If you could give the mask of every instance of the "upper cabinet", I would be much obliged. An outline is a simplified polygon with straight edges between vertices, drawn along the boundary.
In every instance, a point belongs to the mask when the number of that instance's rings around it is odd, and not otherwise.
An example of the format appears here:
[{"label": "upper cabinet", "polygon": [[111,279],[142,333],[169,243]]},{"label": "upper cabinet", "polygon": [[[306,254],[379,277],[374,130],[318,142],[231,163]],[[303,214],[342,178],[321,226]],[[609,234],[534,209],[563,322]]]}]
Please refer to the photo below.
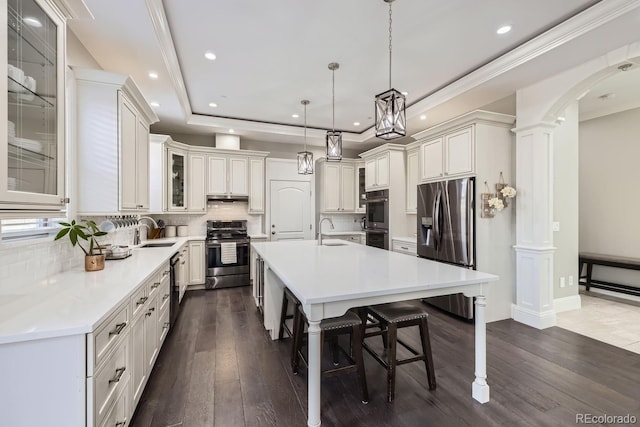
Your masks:
[{"label": "upper cabinet", "polygon": [[187,179],[187,152],[178,148],[168,147],[167,150],[167,201],[167,211],[179,211],[183,212],[187,210],[187,190],[189,186]]},{"label": "upper cabinet", "polygon": [[475,174],[475,142],[473,126],[467,126],[436,138],[426,141],[421,146],[421,181],[425,182],[471,175]]},{"label": "upper cabinet", "polygon": [[248,180],[248,157],[243,156],[215,154],[208,156],[208,175],[207,194],[214,195],[243,196],[248,196],[249,189]]},{"label": "upper cabinet", "polygon": [[406,212],[409,214],[413,214],[417,213],[417,190],[419,170],[419,148],[417,147],[407,151],[406,169],[407,173],[406,204]]},{"label": "upper cabinet", "polygon": [[329,162],[322,158],[316,162],[317,179],[320,184],[319,190],[317,193],[320,198],[320,212],[324,213],[335,212],[356,212],[356,198],[357,194],[356,181],[356,162],[349,159],[343,159],[339,162]]},{"label": "upper cabinet", "polygon": [[264,157],[251,157],[249,160],[249,200],[248,213],[253,214],[263,214],[265,210],[265,161]]},{"label": "upper cabinet", "polygon": [[[53,1],[35,0],[9,0],[3,4],[5,8],[1,16],[7,26],[0,42],[0,53],[9,63],[1,69],[7,76],[0,80],[7,85],[0,91],[8,96],[0,104],[6,107],[4,111],[5,119],[0,121],[0,131],[7,137],[0,140],[0,209],[21,209],[59,211],[65,209],[65,145],[64,141],[65,105],[65,18],[69,17],[60,15],[57,8],[52,7]],[[30,25],[29,22],[37,22],[41,25]]]},{"label": "upper cabinet", "polygon": [[390,158],[388,152],[365,159],[365,187],[366,191],[370,191],[386,189],[389,187],[389,164]]},{"label": "upper cabinet", "polygon": [[188,169],[189,173],[189,179],[188,210],[191,212],[206,212],[207,202],[205,192],[206,162],[206,154],[202,153],[189,153],[189,165]]},{"label": "upper cabinet", "polygon": [[159,120],[129,76],[97,70],[74,68],[76,83],[77,134],[78,140],[77,158],[78,170],[78,214],[111,214],[123,211],[145,212],[149,210],[149,125]]}]

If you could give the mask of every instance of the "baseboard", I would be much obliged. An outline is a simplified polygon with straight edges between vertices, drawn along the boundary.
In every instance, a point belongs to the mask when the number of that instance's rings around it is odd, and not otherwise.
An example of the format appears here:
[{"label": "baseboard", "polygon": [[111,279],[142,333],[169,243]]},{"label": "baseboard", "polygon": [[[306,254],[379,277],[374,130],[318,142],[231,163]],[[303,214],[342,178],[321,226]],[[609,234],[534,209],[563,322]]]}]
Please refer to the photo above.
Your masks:
[{"label": "baseboard", "polygon": [[579,289],[586,295],[597,294],[615,298],[617,299],[638,302],[640,302],[640,297],[636,296],[608,290],[591,287],[589,291],[586,291],[586,287],[581,284]]},{"label": "baseboard", "polygon": [[581,309],[581,300],[580,295],[572,295],[574,296],[565,297],[554,299],[554,308],[556,313],[574,310]]},{"label": "baseboard", "polygon": [[512,304],[511,309],[512,318],[519,322],[538,329],[545,329],[551,327],[556,326],[556,318],[555,311],[538,312]]}]

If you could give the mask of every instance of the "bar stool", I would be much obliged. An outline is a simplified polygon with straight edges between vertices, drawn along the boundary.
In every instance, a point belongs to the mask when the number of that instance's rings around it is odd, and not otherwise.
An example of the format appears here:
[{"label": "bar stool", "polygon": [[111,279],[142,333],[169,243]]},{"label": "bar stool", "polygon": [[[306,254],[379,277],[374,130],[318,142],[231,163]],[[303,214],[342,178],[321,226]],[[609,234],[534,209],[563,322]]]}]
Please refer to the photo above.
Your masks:
[{"label": "bar stool", "polygon": [[[366,327],[379,327],[379,331],[365,333],[364,338],[381,335],[387,355],[387,360],[385,360],[363,341],[363,348],[373,356],[387,371],[387,402],[392,402],[395,396],[395,381],[396,367],[403,364],[419,361],[424,361],[428,379],[428,385],[430,390],[436,389],[436,382],[427,319],[429,315],[420,301],[406,301],[400,302],[370,306],[366,308],[366,313],[374,319],[374,323]],[[419,326],[422,350],[422,354],[397,337],[397,329],[411,326]],[[398,342],[415,356],[403,359],[396,359],[397,347]]]},{"label": "bar stool", "polygon": [[[323,370],[321,374],[329,374],[347,370],[356,369],[358,379],[362,395],[362,402],[366,404],[369,399],[363,357],[362,346],[364,329],[360,315],[348,310],[343,316],[325,319],[320,322],[321,336],[321,344],[326,340],[330,342],[334,366],[339,366],[339,357],[341,353],[348,359],[349,365]],[[304,327],[307,321],[300,305],[294,321],[294,357],[292,366],[294,374],[297,374],[300,360],[308,367],[308,363],[302,351],[304,336]],[[346,352],[338,343],[339,335],[350,335],[350,352]],[[321,353],[324,347],[322,344]]]},{"label": "bar stool", "polygon": [[[297,317],[299,312],[300,302],[287,287],[284,287],[280,320],[280,327],[278,337],[279,340],[283,340],[285,331],[293,340],[291,351],[290,362],[293,368],[293,366],[296,348],[295,347],[295,338]],[[293,307],[293,314],[288,314],[288,309],[290,301]],[[293,319],[292,328],[289,328],[285,321]]]}]

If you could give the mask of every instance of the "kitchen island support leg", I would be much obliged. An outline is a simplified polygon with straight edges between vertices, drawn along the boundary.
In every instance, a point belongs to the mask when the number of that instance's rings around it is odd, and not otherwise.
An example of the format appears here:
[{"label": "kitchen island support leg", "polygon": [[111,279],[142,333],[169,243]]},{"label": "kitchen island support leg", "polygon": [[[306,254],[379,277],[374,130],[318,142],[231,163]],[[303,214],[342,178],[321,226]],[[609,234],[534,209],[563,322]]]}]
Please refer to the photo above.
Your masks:
[{"label": "kitchen island support leg", "polygon": [[472,397],[480,403],[487,403],[489,400],[490,390],[486,380],[486,321],[485,317],[486,299],[484,296],[475,296],[475,303],[476,308],[475,313],[475,380],[472,385]]},{"label": "kitchen island support leg", "polygon": [[314,321],[308,320],[308,357],[309,361],[308,368],[308,427],[317,427],[321,425],[320,413],[321,401],[321,336],[320,321]]}]

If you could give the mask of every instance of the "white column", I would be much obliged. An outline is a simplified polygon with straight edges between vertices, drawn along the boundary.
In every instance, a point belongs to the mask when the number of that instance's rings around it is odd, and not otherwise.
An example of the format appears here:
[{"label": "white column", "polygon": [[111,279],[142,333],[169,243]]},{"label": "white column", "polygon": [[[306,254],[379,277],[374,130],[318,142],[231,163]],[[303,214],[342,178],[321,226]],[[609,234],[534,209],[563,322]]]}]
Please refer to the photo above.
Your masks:
[{"label": "white column", "polygon": [[308,411],[308,427],[318,427],[321,423],[320,415],[321,399],[321,336],[320,321],[316,321],[308,320]]},{"label": "white column", "polygon": [[555,326],[556,318],[553,306],[553,254],[554,254],[552,225],[553,219],[553,132],[554,124],[540,123],[535,125],[516,129],[516,175],[517,188],[516,207],[516,302],[512,307],[512,317],[517,321],[539,329]]},{"label": "white column", "polygon": [[490,398],[490,389],[487,383],[486,368],[486,320],[485,318],[486,300],[485,296],[475,296],[475,305],[476,309],[475,314],[475,379],[472,385],[472,397],[480,403],[487,403]]}]

